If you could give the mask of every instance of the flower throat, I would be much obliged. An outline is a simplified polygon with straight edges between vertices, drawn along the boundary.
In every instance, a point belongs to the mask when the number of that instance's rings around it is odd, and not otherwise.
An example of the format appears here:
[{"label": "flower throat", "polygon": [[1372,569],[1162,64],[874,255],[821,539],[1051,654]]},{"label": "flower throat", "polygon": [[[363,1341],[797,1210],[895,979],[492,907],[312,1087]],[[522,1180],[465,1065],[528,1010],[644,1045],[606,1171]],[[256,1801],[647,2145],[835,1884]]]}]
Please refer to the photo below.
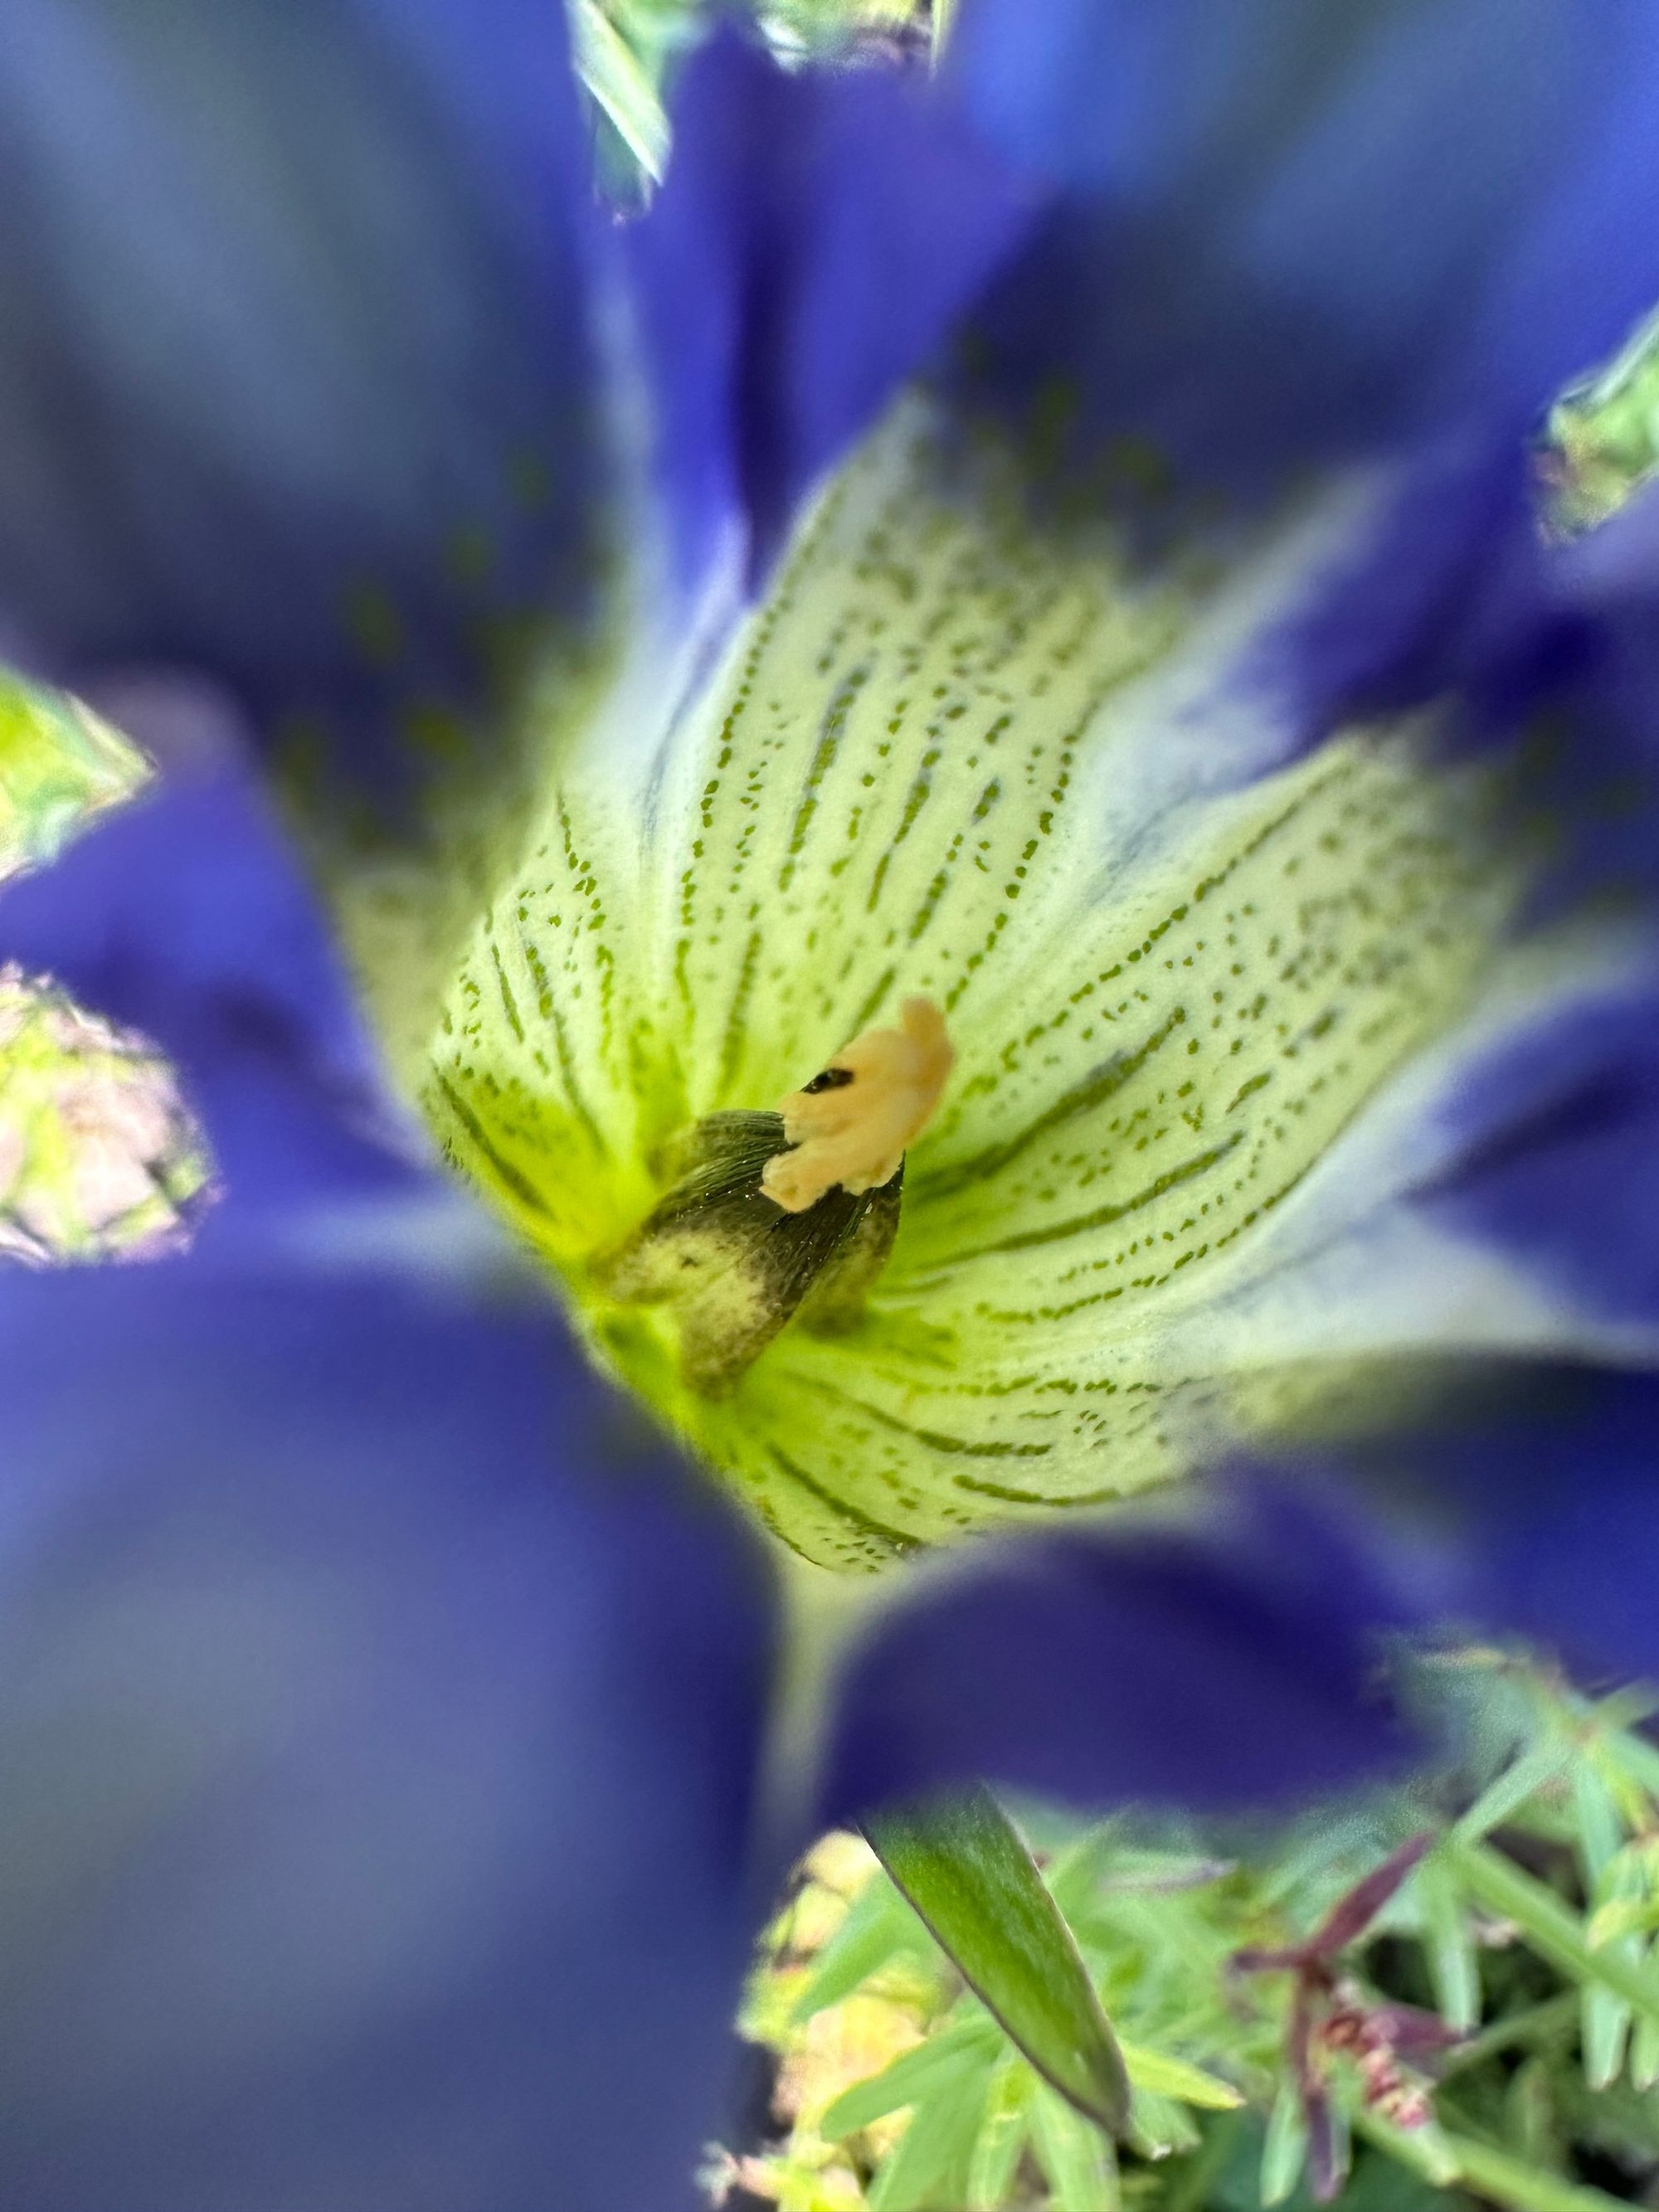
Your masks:
[{"label": "flower throat", "polygon": [[1297,758],[1232,676],[1281,548],[1270,525],[1226,561],[1198,533],[1146,562],[1129,536],[1035,524],[1006,452],[939,434],[920,401],[900,409],[819,501],[769,593],[695,691],[635,674],[566,750],[515,871],[481,918],[434,1045],[426,1104],[450,1153],[546,1259],[597,1361],[645,1399],[787,1543],[825,1565],[862,1570],[1015,1516],[1095,1507],[1181,1474],[1223,1434],[1309,1389],[1292,1259],[1328,1240],[1344,1151],[1390,1085],[1476,1003],[1528,880],[1480,770],[1440,766],[1416,727],[1356,731]]}]

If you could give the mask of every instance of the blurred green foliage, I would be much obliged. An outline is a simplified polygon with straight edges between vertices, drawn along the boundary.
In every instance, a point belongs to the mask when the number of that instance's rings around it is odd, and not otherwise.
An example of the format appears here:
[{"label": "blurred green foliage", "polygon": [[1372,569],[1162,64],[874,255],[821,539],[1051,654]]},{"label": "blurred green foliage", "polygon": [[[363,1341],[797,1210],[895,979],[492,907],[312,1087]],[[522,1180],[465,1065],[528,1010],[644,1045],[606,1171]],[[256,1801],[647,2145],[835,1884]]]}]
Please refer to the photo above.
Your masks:
[{"label": "blurred green foliage", "polygon": [[[0,1264],[144,1257],[174,1246],[210,1190],[210,1173],[204,1143],[164,1058],[147,1042],[84,1011],[51,981],[0,967]],[[50,864],[68,838],[138,791],[149,772],[143,756],[119,733],[70,696],[0,673],[0,881],[21,869]]]},{"label": "blurred green foliage", "polygon": [[[1430,1782],[1318,1815],[1286,1833],[1214,1832],[1128,1818],[1089,1827],[1028,1809],[1026,1829],[1123,2045],[1134,2097],[1126,2139],[1116,2147],[1070,2110],[1020,2057],[856,1838],[829,1838],[773,1926],[744,2024],[777,2069],[766,2118],[720,2175],[733,2203],[774,2200],[791,2212],[975,2212],[1048,2204],[1059,2212],[1243,2212],[1307,2202],[1308,2064],[1352,2144],[1348,2212],[1414,2212],[1474,2198],[1525,2212],[1606,2212],[1613,2197],[1659,2195],[1659,1748],[1643,1724],[1655,1699],[1585,1700],[1528,1664],[1495,1653],[1468,1653],[1424,1667],[1425,1690],[1460,1753]],[[1296,1943],[1407,1838],[1426,1831],[1433,1847],[1338,1960],[1304,2067],[1292,2063],[1293,1973],[1240,1970],[1240,1953]],[[1433,2059],[1382,2057],[1337,2025],[1369,2021],[1380,2039],[1410,2008],[1437,2016],[1449,2046]]]},{"label": "blurred green foliage", "polygon": [[46,687],[32,684],[0,669],[0,881],[21,866],[50,862],[70,833],[97,812],[131,796],[149,773],[143,757],[125,738],[79,702]]},{"label": "blurred green foliage", "polygon": [[1659,475],[1659,314],[1644,322],[1607,368],[1565,394],[1551,412],[1542,450],[1547,514],[1553,527],[1571,536],[1606,519],[1634,491]]}]

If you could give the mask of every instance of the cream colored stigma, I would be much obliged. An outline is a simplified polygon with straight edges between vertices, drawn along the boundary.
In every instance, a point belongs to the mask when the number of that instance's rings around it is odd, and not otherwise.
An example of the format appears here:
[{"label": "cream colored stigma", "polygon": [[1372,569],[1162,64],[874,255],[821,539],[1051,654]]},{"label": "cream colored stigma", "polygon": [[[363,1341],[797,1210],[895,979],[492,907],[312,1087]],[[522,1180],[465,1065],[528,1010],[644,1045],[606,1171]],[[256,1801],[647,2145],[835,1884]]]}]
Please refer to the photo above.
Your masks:
[{"label": "cream colored stigma", "polygon": [[788,1212],[802,1213],[836,1186],[854,1195],[880,1188],[896,1175],[908,1146],[928,1123],[937,1109],[956,1057],[940,1012],[928,998],[915,996],[903,1000],[898,1029],[871,1028],[842,1048],[811,1082],[778,1102],[790,1150],[769,1160],[760,1182],[763,1194]]}]

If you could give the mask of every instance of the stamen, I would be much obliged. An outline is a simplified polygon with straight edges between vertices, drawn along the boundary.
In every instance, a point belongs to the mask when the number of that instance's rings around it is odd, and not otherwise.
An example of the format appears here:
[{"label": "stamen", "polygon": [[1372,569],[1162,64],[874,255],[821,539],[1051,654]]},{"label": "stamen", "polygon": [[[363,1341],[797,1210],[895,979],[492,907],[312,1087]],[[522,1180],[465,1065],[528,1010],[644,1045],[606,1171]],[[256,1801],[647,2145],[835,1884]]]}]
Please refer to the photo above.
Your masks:
[{"label": "stamen", "polygon": [[778,1104],[788,1149],[769,1161],[760,1181],[764,1195],[789,1213],[804,1212],[836,1187],[854,1195],[881,1188],[896,1174],[907,1149],[935,1114],[956,1057],[939,1010],[930,999],[915,995],[902,1002],[900,1029],[869,1029],[839,1051],[822,1072]]},{"label": "stamen", "polygon": [[651,1214],[623,1244],[592,1262],[594,1282],[619,1304],[668,1306],[676,1322],[681,1377],[695,1393],[714,1398],[729,1390],[792,1318],[814,1334],[838,1334],[858,1326],[868,1292],[884,1268],[899,1226],[904,1150],[935,1112],[954,1058],[938,1008],[920,996],[904,1001],[899,1030],[870,1030],[856,1039],[775,1113],[743,1109],[711,1114],[684,1133],[662,1166],[671,1185]]}]

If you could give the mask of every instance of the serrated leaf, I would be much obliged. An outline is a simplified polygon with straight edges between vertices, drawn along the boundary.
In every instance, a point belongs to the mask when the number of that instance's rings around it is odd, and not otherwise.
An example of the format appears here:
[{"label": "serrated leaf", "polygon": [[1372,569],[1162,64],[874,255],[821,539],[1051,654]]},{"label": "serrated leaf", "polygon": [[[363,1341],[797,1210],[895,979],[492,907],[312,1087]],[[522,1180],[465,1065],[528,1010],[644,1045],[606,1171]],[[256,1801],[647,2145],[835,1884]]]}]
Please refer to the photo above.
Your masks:
[{"label": "serrated leaf", "polygon": [[1036,2085],[1030,2108],[1033,2148],[1052,2187],[1054,2212],[1115,2212],[1120,2200],[1115,2159],[1109,2138],[1043,2083]]},{"label": "serrated leaf", "polygon": [[1003,2029],[1041,2075],[1084,2115],[1115,2135],[1127,2125],[1130,2090],[1122,2057],[1071,1934],[1022,1840],[991,1793],[982,1789],[917,1809],[884,1813],[866,1823],[866,1834],[896,1884]]},{"label": "serrated leaf", "polygon": [[819,2131],[828,2141],[840,2140],[906,2106],[915,2106],[949,2087],[957,2075],[966,2079],[994,2063],[1000,2042],[990,2022],[975,2016],[944,2029],[892,2062],[878,2074],[848,2088],[829,2106],[819,2123]]},{"label": "serrated leaf", "polygon": [[1224,2111],[1240,2108],[1244,2100],[1227,2082],[1185,2060],[1122,2040],[1119,2045],[1130,2083],[1135,2088],[1208,2110]]}]

